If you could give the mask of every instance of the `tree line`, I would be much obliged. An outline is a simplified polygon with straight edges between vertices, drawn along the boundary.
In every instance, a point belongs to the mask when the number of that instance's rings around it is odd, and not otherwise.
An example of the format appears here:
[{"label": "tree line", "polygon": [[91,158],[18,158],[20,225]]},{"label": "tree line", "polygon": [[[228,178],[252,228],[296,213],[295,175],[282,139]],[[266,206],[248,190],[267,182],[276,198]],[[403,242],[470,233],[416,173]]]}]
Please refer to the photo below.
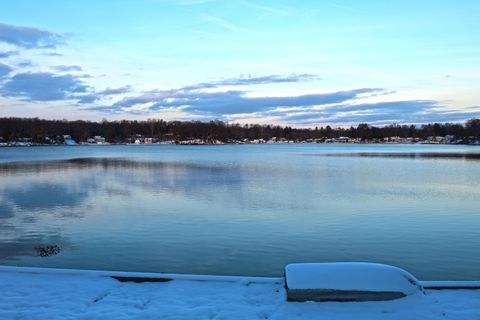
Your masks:
[{"label": "tree line", "polygon": [[0,118],[0,137],[5,141],[14,141],[25,138],[37,143],[45,143],[45,138],[49,137],[53,141],[66,134],[71,135],[74,140],[83,141],[94,136],[104,136],[108,142],[124,142],[137,135],[154,138],[158,140],[183,140],[192,138],[199,139],[217,139],[222,141],[237,140],[270,139],[271,137],[282,138],[289,140],[298,140],[345,137],[366,139],[367,140],[393,137],[426,139],[431,136],[439,136],[452,135],[459,138],[472,137],[480,140],[480,119],[472,119],[464,123],[437,123],[421,125],[401,125],[373,126],[365,123],[347,128],[326,126],[311,128],[293,128],[289,126],[248,124],[244,125],[227,123],[220,121],[201,122],[197,121],[166,121],[159,119],[150,119],[143,121],[132,120],[110,121],[104,120],[99,122],[87,121],[48,120],[36,118],[11,118]]}]

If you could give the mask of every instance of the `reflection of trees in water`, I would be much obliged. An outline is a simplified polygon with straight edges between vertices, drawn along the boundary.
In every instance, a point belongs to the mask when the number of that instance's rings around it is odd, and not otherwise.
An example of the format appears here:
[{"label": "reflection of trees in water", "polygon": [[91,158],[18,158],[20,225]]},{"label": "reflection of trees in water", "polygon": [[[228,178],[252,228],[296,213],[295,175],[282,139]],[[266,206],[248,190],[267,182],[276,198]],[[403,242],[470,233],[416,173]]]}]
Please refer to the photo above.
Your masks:
[{"label": "reflection of trees in water", "polygon": [[249,206],[287,209],[291,206],[298,207],[299,203],[293,204],[285,198],[280,199],[272,194],[272,183],[288,180],[292,182],[284,185],[289,194],[295,195],[299,189],[297,183],[314,183],[315,176],[296,167],[280,167],[252,163],[244,164],[236,162],[200,162],[178,161],[138,160],[118,158],[77,158],[79,159],[27,162],[20,162],[0,164],[0,176],[24,180],[20,187],[5,186],[0,192],[15,205],[21,208],[34,210],[66,208],[62,211],[67,216],[83,205],[91,197],[119,197],[123,199],[131,196],[135,192],[137,197],[139,192],[152,195],[165,194],[178,194],[202,201],[214,202],[219,205],[226,204],[241,207]]},{"label": "reflection of trees in water", "polygon": [[217,164],[209,165],[189,162],[167,161],[156,161],[140,160],[117,158],[74,158],[76,159],[60,160],[22,162],[0,163],[0,173],[3,174],[23,172],[34,172],[57,171],[61,169],[72,169],[98,167],[109,168],[127,168],[160,169],[170,169],[170,170],[191,168],[194,169],[207,169],[221,171],[227,170],[227,167],[223,167]]},{"label": "reflection of trees in water", "polygon": [[334,153],[314,154],[312,155],[319,156],[342,157],[365,157],[392,158],[419,159],[449,159],[472,160],[480,160],[480,152],[466,152],[462,153],[454,152],[410,152],[406,153],[398,152],[363,152],[359,153],[357,152],[355,153]]},{"label": "reflection of trees in water", "polygon": [[[138,161],[126,159],[107,159],[87,158],[79,159],[0,164],[0,177],[10,181],[0,186],[0,219],[9,223],[0,224],[0,259],[7,259],[17,256],[27,255],[32,256],[38,255],[36,248],[54,245],[64,248],[68,240],[61,236],[67,221],[72,218],[82,218],[90,210],[88,206],[101,206],[103,197],[105,205],[117,199],[128,200],[139,204],[139,210],[142,210],[142,193],[151,195],[166,194],[178,194],[200,201],[206,201],[221,206],[226,204],[230,206],[247,207],[287,208],[292,205],[288,199],[279,199],[275,197],[264,198],[265,192],[271,192],[267,185],[262,185],[257,181],[274,181],[295,174],[285,170],[252,164],[244,165],[228,163],[207,163],[148,161]],[[264,188],[260,192],[256,192],[258,187]]]},{"label": "reflection of trees in water", "polygon": [[[21,187],[4,187],[3,196],[20,207],[35,209],[43,208],[45,209],[65,206],[76,207],[84,201],[92,191],[96,194],[103,193],[108,196],[130,196],[132,188],[154,193],[161,192],[183,192],[194,196],[208,189],[208,193],[217,188],[238,188],[242,183],[242,174],[239,166],[228,166],[206,165],[184,162],[138,161],[124,159],[92,158],[76,159],[57,161],[13,163],[0,164],[0,175],[8,176],[26,180]],[[41,181],[29,182],[29,177],[24,173],[31,173],[33,177],[46,176]],[[66,172],[70,173],[68,179],[62,180],[61,175]],[[52,175],[56,177],[55,182],[48,178]]]},{"label": "reflection of trees in water", "polygon": [[88,175],[74,174],[62,167],[55,169],[48,163],[9,163],[0,165],[0,175],[7,183],[0,185],[0,238],[0,259],[13,259],[20,256],[39,256],[43,257],[58,254],[60,248],[65,246],[69,241],[62,236],[63,219],[79,218],[83,216],[82,205],[92,191],[96,189],[98,185],[95,179],[91,179]]}]

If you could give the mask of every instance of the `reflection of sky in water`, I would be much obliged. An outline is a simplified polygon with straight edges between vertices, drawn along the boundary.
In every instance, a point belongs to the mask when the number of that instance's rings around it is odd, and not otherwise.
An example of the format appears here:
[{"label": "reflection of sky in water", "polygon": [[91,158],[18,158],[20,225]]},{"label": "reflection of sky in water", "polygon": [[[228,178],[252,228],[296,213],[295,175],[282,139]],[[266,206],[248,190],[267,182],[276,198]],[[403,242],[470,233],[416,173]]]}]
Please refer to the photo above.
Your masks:
[{"label": "reflection of sky in water", "polygon": [[73,206],[80,203],[84,199],[86,195],[83,190],[77,193],[69,188],[68,184],[51,183],[47,181],[45,182],[34,182],[25,187],[11,188],[7,188],[3,193],[4,198],[9,199],[17,206],[23,209],[35,210],[38,209],[52,209],[58,207],[69,206]]},{"label": "reflection of sky in water", "polygon": [[[405,267],[423,279],[479,279],[480,215],[478,209],[480,164],[468,147],[439,148],[411,146],[339,146],[297,145],[293,146],[240,146],[194,147],[160,146],[145,147],[117,146],[113,147],[35,148],[0,150],[0,207],[0,261],[5,264],[169,272],[262,275],[280,275],[285,263],[304,261],[377,261]],[[35,257],[35,246],[57,244],[63,248],[60,254],[46,258]],[[74,160],[64,160],[69,151]],[[324,157],[305,155],[329,155]]]},{"label": "reflection of sky in water", "polygon": [[0,219],[3,219],[12,218],[14,215],[13,209],[5,203],[0,203]]}]

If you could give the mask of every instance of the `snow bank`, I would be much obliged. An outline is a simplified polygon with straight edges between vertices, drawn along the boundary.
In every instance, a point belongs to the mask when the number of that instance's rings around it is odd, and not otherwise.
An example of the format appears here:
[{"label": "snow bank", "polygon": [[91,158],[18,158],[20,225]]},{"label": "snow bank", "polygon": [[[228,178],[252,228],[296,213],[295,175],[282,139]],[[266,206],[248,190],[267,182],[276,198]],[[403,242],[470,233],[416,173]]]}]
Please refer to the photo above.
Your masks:
[{"label": "snow bank", "polygon": [[409,273],[399,268],[383,264],[369,263],[301,263],[297,264],[291,264],[286,266],[286,276],[288,289],[317,289],[350,290],[375,291],[398,291],[408,295],[417,292],[421,287],[417,279]]},{"label": "snow bank", "polygon": [[[426,295],[416,294],[398,300],[377,302],[321,303],[304,303],[286,302],[286,294],[283,283],[274,278],[264,282],[250,282],[241,277],[225,277],[222,282],[218,277],[211,281],[199,276],[199,280],[175,279],[171,281],[147,283],[120,282],[108,276],[109,272],[80,271],[19,268],[17,273],[13,267],[0,268],[0,320],[19,319],[40,320],[71,319],[99,319],[103,320],[146,319],[292,319],[328,319],[332,320],[355,319],[388,319],[393,320],[416,319],[429,320],[446,318],[455,320],[480,319],[480,290],[455,290],[427,291]],[[121,273],[125,276],[132,275],[138,276],[144,274],[132,273]]]},{"label": "snow bank", "polygon": [[383,264],[369,263],[301,263],[287,265],[285,274],[288,298],[291,301],[305,301],[312,300],[316,301],[333,300],[354,300],[358,301],[389,300],[411,295],[423,290],[422,286],[414,276],[399,268]]}]

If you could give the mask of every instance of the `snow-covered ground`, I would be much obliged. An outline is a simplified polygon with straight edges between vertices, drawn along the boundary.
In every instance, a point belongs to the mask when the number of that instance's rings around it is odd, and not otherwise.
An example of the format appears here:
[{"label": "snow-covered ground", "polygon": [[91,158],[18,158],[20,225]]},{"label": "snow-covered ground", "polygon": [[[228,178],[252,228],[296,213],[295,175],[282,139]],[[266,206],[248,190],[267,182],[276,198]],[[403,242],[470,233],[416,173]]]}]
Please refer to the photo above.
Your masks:
[{"label": "snow-covered ground", "polygon": [[15,319],[159,319],[370,319],[424,319],[464,319],[469,320],[480,319],[480,290],[427,290],[425,295],[419,293],[398,300],[378,302],[286,302],[284,284],[281,279],[268,278],[214,277],[197,277],[190,281],[188,276],[173,276],[174,280],[166,282],[149,282],[139,283],[118,281],[101,272],[85,272],[55,271],[7,267],[0,267],[0,320]]}]

